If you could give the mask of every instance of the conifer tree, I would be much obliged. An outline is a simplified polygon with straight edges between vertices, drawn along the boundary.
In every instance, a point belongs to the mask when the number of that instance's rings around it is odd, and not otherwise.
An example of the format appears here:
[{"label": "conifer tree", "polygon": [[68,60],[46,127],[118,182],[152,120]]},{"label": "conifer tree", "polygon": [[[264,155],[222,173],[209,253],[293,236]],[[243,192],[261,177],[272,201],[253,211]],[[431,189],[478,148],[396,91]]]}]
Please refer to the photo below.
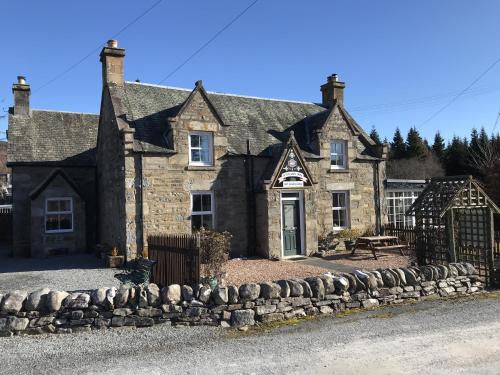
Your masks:
[{"label": "conifer tree", "polygon": [[380,145],[381,143],[380,137],[375,127],[373,125],[370,133],[370,137],[374,140],[377,145]]},{"label": "conifer tree", "polygon": [[403,138],[399,129],[400,128],[396,128],[396,130],[394,134],[393,140],[391,143],[391,158],[394,159],[400,159],[405,157],[406,155],[406,146]]},{"label": "conifer tree", "polygon": [[462,139],[456,136],[454,136],[451,142],[448,146],[445,153],[445,166],[446,174],[450,176],[459,175],[470,174],[471,170],[470,169],[469,158],[468,143],[466,138]]},{"label": "conifer tree", "polygon": [[425,157],[427,154],[427,148],[422,139],[419,133],[415,127],[412,127],[408,132],[406,143],[406,157],[409,158],[417,157],[418,158]]},{"label": "conifer tree", "polygon": [[432,150],[439,159],[439,160],[443,161],[444,154],[445,150],[445,144],[444,140],[439,131],[437,131],[434,138],[434,142],[432,146]]}]

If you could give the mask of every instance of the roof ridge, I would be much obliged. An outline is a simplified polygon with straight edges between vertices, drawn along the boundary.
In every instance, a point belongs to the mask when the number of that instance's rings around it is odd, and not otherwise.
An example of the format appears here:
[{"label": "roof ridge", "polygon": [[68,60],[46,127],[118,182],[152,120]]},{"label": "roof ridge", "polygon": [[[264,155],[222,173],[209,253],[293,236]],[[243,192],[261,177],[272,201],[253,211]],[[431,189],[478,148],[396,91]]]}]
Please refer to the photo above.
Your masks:
[{"label": "roof ridge", "polygon": [[82,112],[66,111],[57,110],[45,109],[32,109],[32,111],[48,112],[59,113],[75,114],[84,115],[90,115],[99,116],[99,113]]},{"label": "roof ridge", "polygon": [[[254,96],[236,94],[220,92],[212,91],[205,91],[209,94],[236,97],[247,98],[249,99],[264,100],[282,102],[301,104],[307,104],[316,106],[320,107],[322,106],[317,103],[304,101],[294,100],[281,99],[277,98],[270,98]],[[140,82],[126,81],[126,83],[153,87],[178,90],[191,92],[192,89],[183,88],[171,86],[166,86],[146,83]]]}]

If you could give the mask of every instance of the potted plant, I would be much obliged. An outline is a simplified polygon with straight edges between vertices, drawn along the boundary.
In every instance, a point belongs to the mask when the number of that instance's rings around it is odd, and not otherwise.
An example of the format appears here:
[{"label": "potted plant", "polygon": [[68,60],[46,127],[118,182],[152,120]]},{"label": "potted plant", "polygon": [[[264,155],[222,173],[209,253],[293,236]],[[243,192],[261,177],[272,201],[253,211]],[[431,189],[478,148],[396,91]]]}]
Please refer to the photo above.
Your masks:
[{"label": "potted plant", "polygon": [[111,249],[110,253],[106,257],[106,266],[109,268],[120,268],[124,265],[125,259],[124,255],[119,255],[117,247],[116,246]]},{"label": "potted plant", "polygon": [[346,250],[351,251],[354,249],[356,242],[357,238],[361,236],[361,231],[358,229],[347,228],[342,230],[337,234],[339,238],[343,239],[345,246]]}]

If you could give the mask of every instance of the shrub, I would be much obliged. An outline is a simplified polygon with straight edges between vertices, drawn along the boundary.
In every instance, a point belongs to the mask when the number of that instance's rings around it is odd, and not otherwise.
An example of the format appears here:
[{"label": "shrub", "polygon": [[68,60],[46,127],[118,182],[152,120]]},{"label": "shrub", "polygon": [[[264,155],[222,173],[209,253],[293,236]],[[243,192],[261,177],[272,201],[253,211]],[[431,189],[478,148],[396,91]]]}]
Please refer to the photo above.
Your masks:
[{"label": "shrub", "polygon": [[324,251],[333,250],[336,248],[339,243],[339,241],[335,232],[331,231],[329,233],[319,236],[318,241],[318,248],[320,251]]},{"label": "shrub", "polygon": [[337,233],[338,237],[343,239],[350,240],[355,240],[362,235],[362,231],[359,229],[346,228]]},{"label": "shrub", "polygon": [[200,239],[200,262],[205,265],[204,269],[205,269],[206,276],[211,277],[220,278],[222,273],[222,268],[229,255],[232,235],[228,232],[219,232],[208,230],[203,228],[199,231]]}]

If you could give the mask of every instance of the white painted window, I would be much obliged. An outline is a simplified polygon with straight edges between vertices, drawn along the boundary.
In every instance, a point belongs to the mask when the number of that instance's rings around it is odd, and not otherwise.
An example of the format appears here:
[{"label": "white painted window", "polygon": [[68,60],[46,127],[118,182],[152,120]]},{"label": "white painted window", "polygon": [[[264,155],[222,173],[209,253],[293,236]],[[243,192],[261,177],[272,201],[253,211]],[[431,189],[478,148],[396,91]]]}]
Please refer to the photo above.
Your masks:
[{"label": "white painted window", "polygon": [[330,151],[331,169],[347,169],[347,152],[346,141],[342,140],[336,140],[331,142],[330,147]]},{"label": "white painted window", "polygon": [[189,161],[190,165],[209,166],[213,165],[213,134],[210,132],[190,132],[189,137]]},{"label": "white painted window", "polygon": [[421,191],[392,191],[390,192],[386,192],[387,205],[388,213],[388,218],[389,224],[399,226],[415,226],[415,216],[405,216],[405,213],[410,207],[419,195]]},{"label": "white painted window", "polygon": [[191,196],[191,215],[192,229],[195,230],[199,229],[203,227],[207,229],[214,229],[214,199],[213,192],[209,191],[203,192],[193,192]]},{"label": "white painted window", "polygon": [[45,202],[45,233],[58,233],[73,232],[73,202],[72,198],[47,198]]},{"label": "white painted window", "polygon": [[349,227],[349,192],[345,191],[337,191],[332,193],[332,201],[333,223],[333,230],[341,230]]}]

